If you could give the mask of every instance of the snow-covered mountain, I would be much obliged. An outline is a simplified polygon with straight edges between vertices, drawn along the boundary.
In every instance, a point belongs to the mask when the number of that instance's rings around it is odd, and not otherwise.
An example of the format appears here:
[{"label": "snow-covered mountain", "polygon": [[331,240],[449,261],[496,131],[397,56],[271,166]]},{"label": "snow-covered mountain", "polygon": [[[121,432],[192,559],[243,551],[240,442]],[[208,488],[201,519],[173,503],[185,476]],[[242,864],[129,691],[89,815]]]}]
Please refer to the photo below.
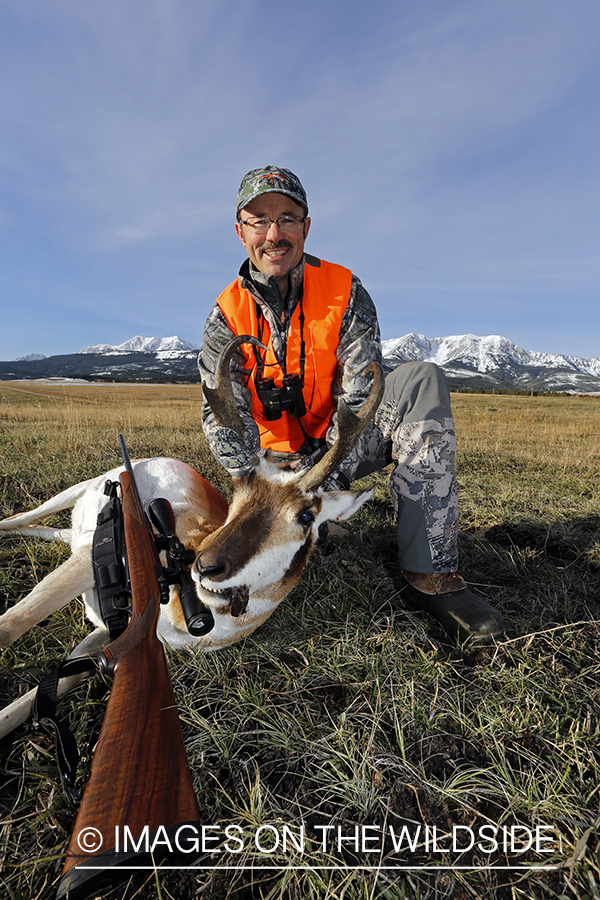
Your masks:
[{"label": "snow-covered mountain", "polygon": [[101,344],[84,348],[77,353],[84,354],[116,355],[140,352],[147,353],[165,354],[198,351],[198,345],[181,339],[177,336],[162,338],[136,336],[118,345]]},{"label": "snow-covered mountain", "polygon": [[470,334],[449,336],[430,339],[421,334],[411,333],[400,338],[384,341],[382,346],[385,363],[388,370],[405,361],[431,361],[441,366],[451,381],[458,380],[466,383],[475,378],[482,387],[486,381],[490,387],[514,387],[525,390],[600,391],[600,357],[587,359],[556,353],[545,353],[525,350],[504,337],[493,335],[481,337]]},{"label": "snow-covered mountain", "polygon": [[87,347],[74,353],[22,361],[0,362],[0,379],[35,378],[74,378],[96,381],[140,382],[145,383],[178,382],[191,383],[199,381],[197,362],[199,346],[176,336],[162,338],[136,336],[118,345],[101,344]]},{"label": "snow-covered mountain", "polygon": [[[557,353],[545,353],[525,350],[504,337],[494,335],[479,337],[471,334],[442,337],[430,339],[421,334],[407,334],[402,337],[383,342],[384,365],[388,371],[405,361],[430,361],[438,364],[445,370],[452,388],[483,389],[506,389],[600,393],[600,357],[585,359]],[[137,336],[118,345],[103,344],[86,347],[75,354],[0,363],[0,378],[78,377],[94,380],[157,382],[164,381],[197,382],[199,378],[197,363],[198,345],[175,336],[165,338]]]}]

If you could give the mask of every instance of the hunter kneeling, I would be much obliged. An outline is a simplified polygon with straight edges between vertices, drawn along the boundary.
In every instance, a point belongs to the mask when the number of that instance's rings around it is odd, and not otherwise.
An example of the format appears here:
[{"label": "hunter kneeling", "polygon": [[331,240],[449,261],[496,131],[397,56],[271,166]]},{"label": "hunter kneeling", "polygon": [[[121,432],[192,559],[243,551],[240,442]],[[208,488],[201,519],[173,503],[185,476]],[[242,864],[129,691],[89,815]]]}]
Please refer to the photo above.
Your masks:
[{"label": "hunter kneeling", "polygon": [[[234,395],[244,435],[218,423],[208,401],[203,404],[203,429],[214,456],[235,477],[251,471],[259,449],[271,449],[275,459],[300,470],[312,468],[335,441],[337,433],[337,403],[341,396],[352,411],[358,411],[370,393],[372,362],[381,363],[380,332],[374,303],[358,278],[347,269],[306,254],[304,248],[311,224],[305,190],[297,177],[287,169],[269,166],[246,173],[238,190],[235,228],[248,256],[241,267],[238,278],[221,293],[206,322],[199,364],[204,385],[213,390],[219,357],[235,336],[250,335],[265,345],[241,344],[230,363]],[[469,590],[458,571],[458,516],[455,435],[448,387],[442,370],[430,363],[405,363],[387,376],[382,400],[374,419],[355,448],[324,483],[325,490],[348,489],[351,482],[393,463],[391,490],[396,513],[399,562],[406,582],[402,595],[408,605],[432,613],[451,637],[489,639],[505,632],[502,614]]]}]

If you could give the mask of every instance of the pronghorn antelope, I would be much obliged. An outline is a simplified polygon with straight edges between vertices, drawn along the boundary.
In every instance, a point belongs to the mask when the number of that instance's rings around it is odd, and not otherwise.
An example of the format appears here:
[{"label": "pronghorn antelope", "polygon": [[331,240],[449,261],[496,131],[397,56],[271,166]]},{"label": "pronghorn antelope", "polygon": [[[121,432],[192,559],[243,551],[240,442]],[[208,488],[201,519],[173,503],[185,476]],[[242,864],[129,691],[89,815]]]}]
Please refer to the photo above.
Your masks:
[{"label": "pronghorn antelope", "polygon": [[[276,464],[268,454],[258,457],[250,474],[234,479],[231,505],[198,473],[182,461],[162,457],[132,462],[141,500],[145,507],[156,497],[168,498],[173,508],[177,533],[184,546],[196,553],[192,571],[200,601],[212,610],[216,625],[208,635],[194,636],[187,631],[176,589],[171,589],[171,602],[161,607],[158,635],[173,648],[197,646],[204,650],[219,649],[246,637],[262,624],[297,583],[318,538],[319,527],[327,520],[345,520],[372,496],[373,490],[326,492],[320,489],[324,481],[348,455],[376,412],[383,390],[383,375],[379,366],[373,364],[374,378],[370,396],[356,415],[340,400],[338,406],[339,438],[314,467],[299,474]],[[0,617],[0,646],[7,646],[34,625],[79,596],[83,596],[88,617],[97,628],[73,651],[72,656],[99,651],[109,640],[101,619],[92,568],[92,543],[98,514],[106,502],[104,487],[107,480],[116,481],[123,467],[118,468],[65,490],[36,509],[0,521],[0,532],[64,540],[70,544],[71,556],[44,579],[29,594]],[[241,343],[256,342],[254,338],[243,336],[233,340],[220,357],[214,390],[204,390],[218,423],[243,435],[243,425],[234,400],[229,368],[233,353]],[[48,515],[72,508],[72,528],[54,529],[37,525]]]}]

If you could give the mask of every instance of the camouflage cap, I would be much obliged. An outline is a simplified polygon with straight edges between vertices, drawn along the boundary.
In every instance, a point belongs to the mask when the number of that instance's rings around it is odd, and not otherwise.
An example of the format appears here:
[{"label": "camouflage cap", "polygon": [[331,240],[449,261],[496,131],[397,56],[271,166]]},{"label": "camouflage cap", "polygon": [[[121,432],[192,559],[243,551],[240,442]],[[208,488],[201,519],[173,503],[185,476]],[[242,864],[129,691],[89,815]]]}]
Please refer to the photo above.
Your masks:
[{"label": "camouflage cap", "polygon": [[303,207],[308,214],[308,206],[305,191],[299,179],[289,169],[271,166],[260,169],[255,169],[248,172],[242,180],[237,196],[236,214],[258,196],[272,192],[285,194]]}]

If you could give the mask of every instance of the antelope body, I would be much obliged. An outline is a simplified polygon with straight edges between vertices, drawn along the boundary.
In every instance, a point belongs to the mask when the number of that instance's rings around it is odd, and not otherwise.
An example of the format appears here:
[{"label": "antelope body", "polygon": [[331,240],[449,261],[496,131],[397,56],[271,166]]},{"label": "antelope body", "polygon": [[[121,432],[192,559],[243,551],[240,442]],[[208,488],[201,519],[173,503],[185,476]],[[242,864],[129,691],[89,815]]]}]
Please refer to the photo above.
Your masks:
[{"label": "antelope body", "polygon": [[[372,494],[372,490],[324,493],[303,491],[299,477],[264,457],[248,476],[234,480],[232,502],[229,509],[225,500],[202,476],[184,462],[164,457],[133,462],[133,469],[142,502],[145,507],[156,497],[166,497],[173,507],[177,533],[183,544],[197,555],[192,570],[200,600],[212,610],[216,625],[208,635],[194,636],[187,631],[176,589],[172,589],[170,602],[162,607],[158,628],[159,637],[175,649],[196,645],[205,650],[218,649],[248,636],[267,618],[298,581],[318,536],[319,526],[328,519],[342,520],[353,514]],[[30,594],[0,617],[0,647],[8,645],[37,623],[82,594],[88,617],[98,628],[103,629],[93,575],[92,546],[97,517],[106,500],[104,487],[107,480],[117,481],[121,467],[67,489],[34,510],[0,521],[0,531],[67,541],[71,547],[71,557],[39,583]],[[72,507],[72,529],[39,528],[36,524],[50,514]]]}]

